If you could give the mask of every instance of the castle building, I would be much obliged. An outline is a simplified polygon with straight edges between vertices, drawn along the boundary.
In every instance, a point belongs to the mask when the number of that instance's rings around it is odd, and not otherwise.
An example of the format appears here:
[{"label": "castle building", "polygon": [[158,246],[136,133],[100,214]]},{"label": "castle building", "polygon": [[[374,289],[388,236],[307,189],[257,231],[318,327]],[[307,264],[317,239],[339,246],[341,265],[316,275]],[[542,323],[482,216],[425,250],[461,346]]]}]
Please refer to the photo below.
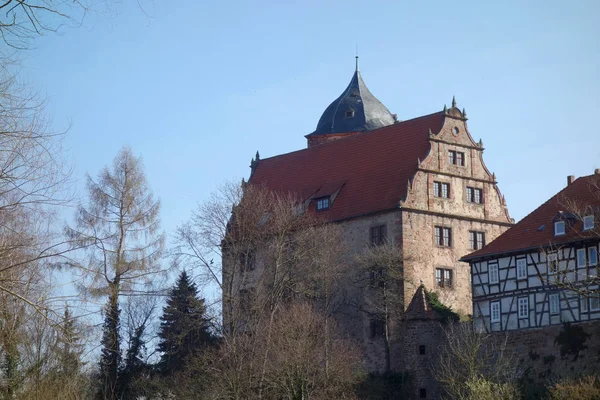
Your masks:
[{"label": "castle building", "polygon": [[[249,184],[261,185],[278,192],[292,193],[303,201],[305,209],[339,225],[350,249],[356,254],[371,245],[388,241],[398,246],[404,254],[404,308],[408,305],[421,284],[440,293],[440,298],[456,310],[468,314],[472,312],[470,267],[459,259],[499,236],[513,224],[494,175],[484,166],[482,141],[474,141],[468,129],[466,111],[458,108],[453,97],[451,106],[427,115],[400,121],[370,92],[363,80],[358,64],[347,88],[324,111],[317,124],[315,131],[306,135],[307,148],[289,153],[253,160]],[[340,321],[341,328],[362,345],[367,363],[372,370],[381,370],[383,357],[379,337],[381,330],[377,328],[372,316],[355,309],[354,314],[346,314]],[[356,296],[364,295],[357,291]]]},{"label": "castle building", "polygon": [[473,314],[474,326],[481,331],[495,331],[518,330],[559,325],[565,322],[580,322],[600,319],[600,302],[598,273],[600,232],[598,225],[600,205],[600,170],[596,170],[594,174],[576,179],[572,176],[568,177],[566,187],[484,248],[466,256],[462,260],[470,263],[472,272]]}]

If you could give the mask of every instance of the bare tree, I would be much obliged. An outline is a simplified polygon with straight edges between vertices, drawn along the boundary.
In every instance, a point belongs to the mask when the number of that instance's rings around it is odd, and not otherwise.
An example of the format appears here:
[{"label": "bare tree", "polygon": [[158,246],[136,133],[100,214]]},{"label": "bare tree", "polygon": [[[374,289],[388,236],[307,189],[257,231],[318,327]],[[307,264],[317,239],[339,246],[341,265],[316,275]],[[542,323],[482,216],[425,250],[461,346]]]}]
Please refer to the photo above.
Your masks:
[{"label": "bare tree", "polygon": [[363,252],[356,255],[356,263],[358,267],[356,278],[358,286],[364,288],[364,301],[354,305],[383,326],[383,338],[385,353],[385,366],[386,372],[391,371],[391,349],[398,332],[393,332],[399,325],[404,309],[404,258],[402,250],[396,245],[386,241],[384,244],[368,246]]},{"label": "bare tree", "polygon": [[445,394],[444,398],[453,399],[517,399],[516,381],[518,377],[517,363],[513,356],[506,349],[506,340],[491,334],[475,332],[471,323],[456,323],[446,325],[444,331],[444,339],[439,349],[439,361],[433,368],[435,378],[440,383]]},{"label": "bare tree", "polygon": [[155,200],[148,186],[143,170],[141,159],[133,155],[131,149],[125,147],[116,156],[111,169],[106,168],[101,172],[97,181],[88,177],[88,204],[79,206],[76,217],[76,227],[66,229],[66,233],[75,245],[86,248],[88,258],[78,264],[85,283],[81,288],[83,292],[95,297],[104,296],[108,297],[104,313],[105,321],[103,336],[103,353],[101,362],[102,398],[117,399],[117,373],[120,362],[120,315],[119,300],[122,295],[132,295],[144,293],[144,285],[148,285],[157,274],[164,272],[160,262],[164,244],[164,234],[160,233],[159,217],[160,203]]}]

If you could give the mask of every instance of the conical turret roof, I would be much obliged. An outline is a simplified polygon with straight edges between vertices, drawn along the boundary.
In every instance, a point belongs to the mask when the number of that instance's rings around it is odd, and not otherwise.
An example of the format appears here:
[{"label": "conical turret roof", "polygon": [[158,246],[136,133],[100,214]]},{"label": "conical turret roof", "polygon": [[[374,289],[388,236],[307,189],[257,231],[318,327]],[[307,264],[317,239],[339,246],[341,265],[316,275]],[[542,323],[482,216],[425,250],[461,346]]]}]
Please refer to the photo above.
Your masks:
[{"label": "conical turret roof", "polygon": [[334,101],[326,108],[319,121],[316,130],[309,135],[315,135],[367,131],[393,124],[395,122],[395,118],[390,112],[369,90],[365,84],[361,76],[357,59],[356,69],[352,78],[346,90]]}]

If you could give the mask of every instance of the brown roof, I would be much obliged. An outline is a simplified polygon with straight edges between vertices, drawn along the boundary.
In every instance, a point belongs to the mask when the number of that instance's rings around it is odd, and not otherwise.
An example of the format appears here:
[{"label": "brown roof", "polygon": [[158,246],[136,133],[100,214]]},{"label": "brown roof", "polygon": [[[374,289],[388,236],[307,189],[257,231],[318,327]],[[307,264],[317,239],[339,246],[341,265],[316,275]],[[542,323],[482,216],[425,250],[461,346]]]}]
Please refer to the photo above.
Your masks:
[{"label": "brown roof", "polygon": [[[583,232],[583,223],[580,216],[593,212],[596,216],[595,223],[597,228],[600,203],[600,174],[592,175],[578,178],[501,235],[482,249],[474,252],[462,258],[463,261],[470,261],[498,254],[513,253],[549,246],[563,244],[598,236],[598,229]],[[554,236],[554,221],[565,220],[567,227],[566,235]]]},{"label": "brown roof", "polygon": [[[430,148],[428,137],[429,130],[435,133],[440,131],[445,117],[443,112],[439,112],[323,144],[314,147],[260,160],[250,180],[252,184],[263,185],[272,190],[295,194],[305,200],[311,197],[315,198],[333,194],[339,189],[339,193],[328,211],[323,211],[322,215],[330,221],[340,220],[390,209],[397,208],[399,202],[406,194],[408,180],[412,178],[416,171],[418,158],[424,159]],[[310,208],[314,209],[314,201]]]},{"label": "brown roof", "polygon": [[439,320],[446,318],[434,309],[432,305],[427,298],[424,286],[420,285],[414,295],[409,305],[406,310],[404,317],[408,320]]}]

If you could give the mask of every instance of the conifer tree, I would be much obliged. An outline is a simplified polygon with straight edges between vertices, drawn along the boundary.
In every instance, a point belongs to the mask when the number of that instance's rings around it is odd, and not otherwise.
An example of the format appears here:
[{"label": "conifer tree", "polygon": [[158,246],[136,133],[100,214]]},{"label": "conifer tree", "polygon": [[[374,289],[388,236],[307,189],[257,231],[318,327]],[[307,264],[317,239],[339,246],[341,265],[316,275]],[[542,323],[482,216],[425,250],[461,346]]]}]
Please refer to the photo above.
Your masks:
[{"label": "conifer tree", "polygon": [[210,330],[210,324],[206,314],[206,309],[204,299],[199,298],[197,288],[184,270],[180,275],[174,287],[171,289],[167,304],[163,309],[159,334],[160,341],[157,348],[162,354],[158,367],[159,371],[166,375],[170,375],[181,370],[190,358],[214,342],[214,338]]}]

